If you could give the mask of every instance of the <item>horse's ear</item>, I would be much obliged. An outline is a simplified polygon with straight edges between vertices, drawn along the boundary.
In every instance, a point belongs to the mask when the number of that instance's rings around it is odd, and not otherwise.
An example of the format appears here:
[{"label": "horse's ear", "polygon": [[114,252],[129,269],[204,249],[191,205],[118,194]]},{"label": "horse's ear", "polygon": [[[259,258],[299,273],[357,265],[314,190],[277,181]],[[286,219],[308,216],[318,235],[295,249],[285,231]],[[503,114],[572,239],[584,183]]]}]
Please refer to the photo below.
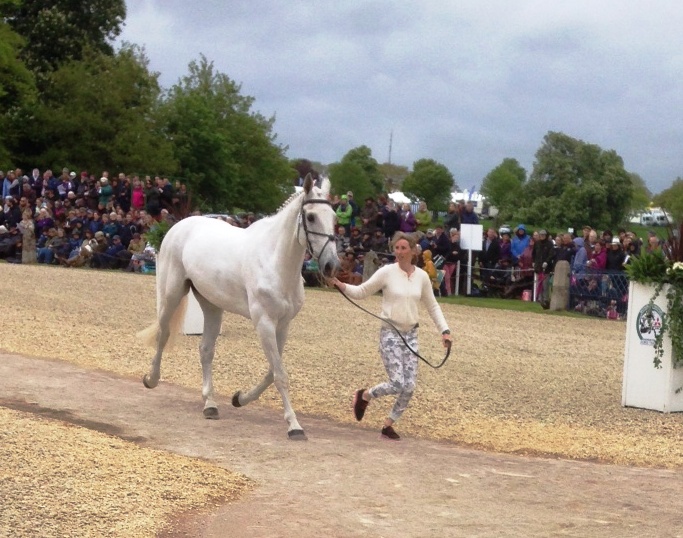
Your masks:
[{"label": "horse's ear", "polygon": [[314,184],[314,181],[312,176],[309,172],[304,179],[303,188],[306,195],[309,194]]},{"label": "horse's ear", "polygon": [[331,183],[328,177],[326,176],[322,176],[321,189],[324,195],[326,198],[329,194],[331,187]]}]

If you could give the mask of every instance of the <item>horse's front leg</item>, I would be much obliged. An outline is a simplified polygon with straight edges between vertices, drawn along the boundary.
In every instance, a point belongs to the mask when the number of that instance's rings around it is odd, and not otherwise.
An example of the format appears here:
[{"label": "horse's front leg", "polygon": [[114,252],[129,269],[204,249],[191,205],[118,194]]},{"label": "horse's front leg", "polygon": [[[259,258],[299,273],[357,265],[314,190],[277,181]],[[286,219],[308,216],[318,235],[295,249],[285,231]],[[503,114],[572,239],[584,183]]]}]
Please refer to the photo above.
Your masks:
[{"label": "horse's front leg", "polygon": [[[276,328],[275,322],[266,316],[261,316],[256,326],[257,332],[260,338],[263,349],[270,365],[269,372],[264,379],[253,391],[262,385],[272,376],[272,380],[281,396],[284,408],[284,417],[288,424],[288,437],[293,440],[308,440],[303,429],[298,422],[289,397],[289,378],[282,361],[282,356],[290,322],[281,322],[280,326]],[[243,399],[237,393],[238,401],[244,403]]]},{"label": "horse's front leg", "polygon": [[203,333],[199,348],[200,358],[202,369],[202,393],[204,400],[204,405],[203,414],[208,419],[218,419],[218,410],[217,405],[214,399],[214,390],[212,380],[212,365],[215,353],[215,349],[216,341],[221,329],[223,310],[207,302],[203,297],[196,295],[202,309],[204,317],[204,324]]}]

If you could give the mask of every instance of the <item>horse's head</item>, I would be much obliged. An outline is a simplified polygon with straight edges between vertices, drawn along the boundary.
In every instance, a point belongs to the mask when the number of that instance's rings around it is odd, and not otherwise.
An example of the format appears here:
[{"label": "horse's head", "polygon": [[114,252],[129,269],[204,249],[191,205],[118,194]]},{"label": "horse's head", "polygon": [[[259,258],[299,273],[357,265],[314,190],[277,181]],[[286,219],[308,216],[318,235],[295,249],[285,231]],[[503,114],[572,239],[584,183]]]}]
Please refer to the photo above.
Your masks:
[{"label": "horse's head", "polygon": [[321,272],[326,276],[333,276],[340,268],[340,263],[336,248],[335,235],[335,229],[336,215],[329,200],[330,183],[328,177],[323,177],[321,187],[315,187],[313,177],[309,173],[305,178],[303,186],[304,192],[301,209],[301,226],[307,247],[312,256],[317,259]]}]

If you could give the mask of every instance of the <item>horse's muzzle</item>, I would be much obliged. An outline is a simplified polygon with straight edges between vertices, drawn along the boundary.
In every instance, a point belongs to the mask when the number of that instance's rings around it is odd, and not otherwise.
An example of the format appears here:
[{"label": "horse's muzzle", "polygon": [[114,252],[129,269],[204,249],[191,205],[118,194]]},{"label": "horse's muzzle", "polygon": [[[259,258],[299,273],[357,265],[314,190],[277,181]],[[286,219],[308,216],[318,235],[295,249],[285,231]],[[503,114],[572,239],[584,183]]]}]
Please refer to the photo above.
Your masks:
[{"label": "horse's muzzle", "polygon": [[322,266],[323,272],[324,277],[334,277],[340,268],[338,260],[336,264],[332,261],[328,261]]}]

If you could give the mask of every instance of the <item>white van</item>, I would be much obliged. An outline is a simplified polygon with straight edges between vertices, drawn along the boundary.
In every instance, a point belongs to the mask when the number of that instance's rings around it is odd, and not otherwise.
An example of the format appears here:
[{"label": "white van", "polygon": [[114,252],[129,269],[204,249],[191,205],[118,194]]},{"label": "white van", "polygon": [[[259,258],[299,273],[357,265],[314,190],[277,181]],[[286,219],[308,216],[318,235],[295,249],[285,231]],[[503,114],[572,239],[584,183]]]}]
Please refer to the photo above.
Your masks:
[{"label": "white van", "polygon": [[662,211],[654,212],[653,213],[654,224],[660,226],[666,226],[672,223],[671,221],[671,217]]},{"label": "white van", "polygon": [[643,213],[640,218],[640,223],[644,226],[652,226],[654,223],[654,216],[650,213]]}]

